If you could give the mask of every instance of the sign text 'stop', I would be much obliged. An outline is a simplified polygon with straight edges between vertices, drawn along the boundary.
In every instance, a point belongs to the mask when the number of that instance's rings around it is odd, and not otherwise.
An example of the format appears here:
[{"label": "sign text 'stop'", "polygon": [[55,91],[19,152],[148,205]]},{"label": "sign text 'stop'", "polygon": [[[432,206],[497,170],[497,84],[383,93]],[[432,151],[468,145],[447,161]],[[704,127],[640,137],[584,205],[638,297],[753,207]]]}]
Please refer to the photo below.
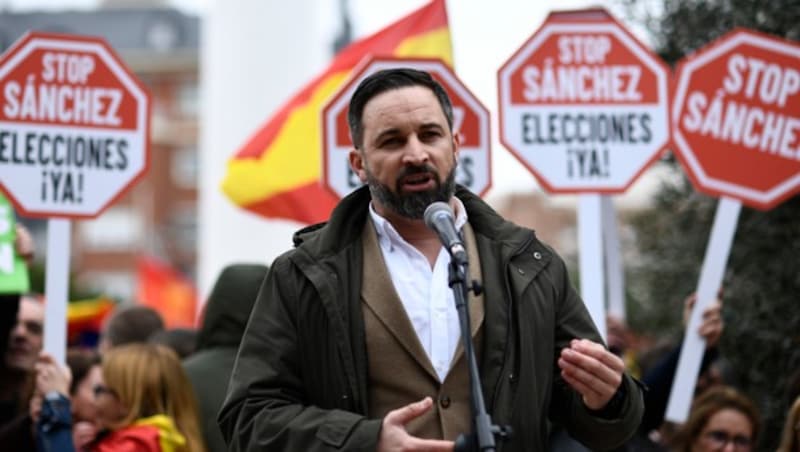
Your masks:
[{"label": "sign text 'stop'", "polygon": [[739,30],[730,33],[711,45],[686,58],[679,64],[673,109],[674,138],[679,157],[697,188],[710,194],[729,196],[756,208],[769,209],[800,190],[800,45],[747,30]]}]

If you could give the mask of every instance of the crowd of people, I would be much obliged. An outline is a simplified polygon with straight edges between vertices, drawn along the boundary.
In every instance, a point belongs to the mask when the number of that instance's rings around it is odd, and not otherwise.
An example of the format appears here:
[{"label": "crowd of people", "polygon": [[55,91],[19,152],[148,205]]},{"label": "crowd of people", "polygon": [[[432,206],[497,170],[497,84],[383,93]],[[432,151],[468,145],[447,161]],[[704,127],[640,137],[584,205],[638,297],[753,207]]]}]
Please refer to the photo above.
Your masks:
[{"label": "crowd of people", "polygon": [[[20,297],[16,324],[10,329],[3,359],[0,409],[0,443],[15,450],[70,451],[228,451],[217,423],[217,414],[222,406],[239,343],[267,267],[259,265],[233,265],[223,270],[210,297],[203,324],[196,336],[188,340],[186,331],[168,335],[157,312],[149,308],[136,306],[119,309],[106,321],[98,349],[69,349],[65,367],[41,351],[45,303],[42,297],[29,294]],[[730,451],[755,450],[761,428],[757,406],[743,394],[716,379],[703,378],[687,422],[674,431],[662,422],[679,348],[669,350],[640,377],[649,388],[645,393],[645,415],[636,437],[619,450]],[[721,306],[718,302],[706,311],[702,331],[710,347],[702,371],[705,377],[714,366],[716,341],[723,331],[720,315]],[[800,397],[796,398],[788,413],[778,452],[800,451]],[[588,451],[556,427],[551,436],[552,451]],[[624,355],[629,349],[619,322],[611,321],[608,339],[615,352]]]},{"label": "crowd of people", "polygon": [[[618,319],[610,319],[605,344],[571,283],[562,259],[529,230],[505,221],[484,202],[454,182],[459,140],[453,129],[452,104],[442,87],[427,73],[409,69],[392,69],[373,74],[359,84],[350,103],[348,120],[355,149],[349,153],[351,167],[366,185],[341,201],[326,225],[308,228],[295,235],[295,247],[270,265],[234,264],[222,270],[205,305],[199,331],[167,330],[156,310],[138,305],[119,307],[105,320],[96,348],[68,350],[66,364],[43,352],[45,298],[34,294],[4,295],[0,307],[5,329],[0,332],[0,446],[9,450],[128,452],[137,451],[170,452],[360,450],[452,451],[458,434],[470,430],[469,376],[449,282],[459,277],[480,281],[467,296],[482,388],[493,420],[514,428],[499,444],[498,450],[741,451],[755,450],[763,427],[755,403],[728,383],[715,347],[724,331],[721,300],[706,308],[699,331],[707,346],[697,388],[687,423],[675,427],[663,421],[681,346],[673,346],[648,362],[632,344],[632,335]],[[459,264],[423,221],[425,208],[433,202],[446,202],[454,211],[453,228],[458,230]],[[788,412],[779,452],[798,452],[800,401],[798,397]],[[18,233],[17,252],[25,257],[33,254],[29,236]],[[690,295],[684,303],[686,319],[696,300]]]},{"label": "crowd of people", "polygon": [[3,330],[3,358],[0,364],[0,443],[2,450],[70,452],[92,451],[107,452],[147,451],[158,452],[210,452],[227,450],[216,421],[239,344],[255,297],[268,268],[262,265],[236,264],[223,269],[208,301],[199,331],[165,329],[161,316],[152,308],[134,305],[117,308],[105,321],[96,347],[69,348],[65,363],[59,363],[43,350],[45,300],[41,295],[3,296],[3,312],[16,320]]}]

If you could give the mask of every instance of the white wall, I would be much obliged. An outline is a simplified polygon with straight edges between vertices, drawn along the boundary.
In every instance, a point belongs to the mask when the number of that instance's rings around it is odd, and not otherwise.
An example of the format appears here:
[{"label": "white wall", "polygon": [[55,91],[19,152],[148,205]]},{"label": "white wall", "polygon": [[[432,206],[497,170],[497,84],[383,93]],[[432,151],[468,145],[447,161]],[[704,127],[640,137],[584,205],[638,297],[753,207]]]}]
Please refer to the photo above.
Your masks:
[{"label": "white wall", "polygon": [[201,39],[201,84],[200,93],[201,111],[198,269],[198,285],[203,299],[207,296],[219,272],[225,265],[235,262],[269,263],[278,255],[291,247],[291,233],[302,225],[286,221],[271,221],[249,213],[231,203],[221,191],[220,186],[225,174],[226,162],[234,153],[280,105],[324,67],[329,56],[329,30],[320,25],[320,0],[215,0],[209,2],[205,11]]}]

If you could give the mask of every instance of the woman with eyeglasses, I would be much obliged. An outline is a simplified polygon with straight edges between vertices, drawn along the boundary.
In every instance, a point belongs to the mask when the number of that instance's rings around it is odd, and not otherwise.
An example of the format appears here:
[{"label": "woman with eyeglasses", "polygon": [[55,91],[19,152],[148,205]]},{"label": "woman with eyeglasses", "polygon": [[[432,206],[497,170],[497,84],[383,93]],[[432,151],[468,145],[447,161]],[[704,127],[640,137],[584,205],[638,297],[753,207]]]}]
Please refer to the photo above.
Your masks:
[{"label": "woman with eyeglasses", "polygon": [[699,396],[694,401],[687,421],[678,432],[676,438],[676,451],[685,452],[709,452],[713,451],[738,452],[747,452],[755,449],[760,423],[758,411],[752,401],[731,387],[719,386],[707,390]]},{"label": "woman with eyeglasses", "polygon": [[[153,344],[130,344],[111,349],[102,360],[102,380],[94,385],[96,420],[101,432],[83,449],[94,452],[204,452],[205,448],[200,431],[197,408],[190,384],[175,353],[167,347]],[[45,402],[37,429],[41,447],[46,451],[72,452],[76,449],[64,439],[64,431],[72,426],[67,410],[49,410]]]},{"label": "woman with eyeglasses", "polygon": [[789,410],[784,427],[780,445],[779,446],[777,452],[800,452],[800,396],[794,402]]}]

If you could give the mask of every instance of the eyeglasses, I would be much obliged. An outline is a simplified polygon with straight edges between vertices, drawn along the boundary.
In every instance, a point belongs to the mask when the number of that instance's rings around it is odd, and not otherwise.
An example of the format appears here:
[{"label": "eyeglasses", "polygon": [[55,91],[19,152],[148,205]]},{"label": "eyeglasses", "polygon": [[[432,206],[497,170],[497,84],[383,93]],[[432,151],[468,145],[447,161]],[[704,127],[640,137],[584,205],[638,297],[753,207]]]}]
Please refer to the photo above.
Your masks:
[{"label": "eyeglasses", "polygon": [[713,430],[706,433],[704,436],[713,447],[722,449],[729,443],[733,444],[736,450],[749,451],[752,445],[752,440],[748,436],[742,435],[730,435],[728,432],[720,430]]},{"label": "eyeglasses", "polygon": [[108,394],[114,396],[116,395],[115,391],[110,388],[106,386],[101,384],[98,384],[93,387],[93,393],[95,397],[99,397],[103,394]]}]

